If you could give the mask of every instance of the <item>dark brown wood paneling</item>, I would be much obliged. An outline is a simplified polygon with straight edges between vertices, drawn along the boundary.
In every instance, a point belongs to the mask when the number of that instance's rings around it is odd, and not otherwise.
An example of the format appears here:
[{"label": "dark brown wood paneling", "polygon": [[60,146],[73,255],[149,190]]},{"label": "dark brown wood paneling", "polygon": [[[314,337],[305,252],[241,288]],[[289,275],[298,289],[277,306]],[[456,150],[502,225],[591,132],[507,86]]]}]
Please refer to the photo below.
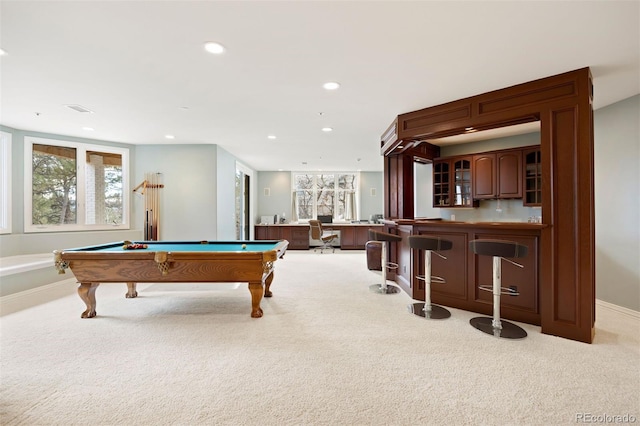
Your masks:
[{"label": "dark brown wood paneling", "polygon": [[385,157],[385,218],[414,218],[413,179],[413,157],[405,155],[399,155],[395,156]]},{"label": "dark brown wood paneling", "polygon": [[[433,233],[421,231],[420,235],[427,235],[448,240],[452,242],[452,249],[439,253],[447,258],[442,260],[437,254],[432,254],[432,275],[441,277],[446,280],[446,284],[432,284],[432,298],[444,297],[463,300],[468,299],[467,269],[460,265],[466,265],[468,261],[468,240],[466,232],[441,232]],[[419,255],[420,259],[419,266],[420,274],[424,274],[424,253],[420,250]],[[423,281],[418,281],[419,285],[424,286]],[[423,293],[421,300],[424,300],[424,288]]]},{"label": "dark brown wood paneling", "polygon": [[456,120],[470,118],[471,116],[471,104],[455,105],[450,108],[430,109],[418,111],[414,113],[405,114],[398,116],[399,130],[398,132],[401,139],[406,134],[412,134],[427,126],[431,126],[435,124]]},{"label": "dark brown wood paneling", "polygon": [[[523,268],[518,267],[504,260],[502,262],[502,272],[501,283],[502,287],[512,287],[521,294],[517,296],[501,295],[501,310],[508,315],[509,311],[523,311],[538,315],[539,313],[538,242],[538,237],[517,235],[498,235],[487,233],[478,233],[475,238],[490,239],[499,239],[517,242],[528,247],[529,251],[526,257],[511,260],[523,266]],[[475,280],[472,284],[476,301],[481,301],[493,307],[493,297],[491,292],[480,290],[479,285],[492,285],[493,279],[493,258],[489,256],[479,256],[475,255]]]},{"label": "dark brown wood paneling", "polygon": [[[413,283],[412,275],[413,267],[413,260],[408,242],[408,238],[412,233],[412,227],[408,226],[400,226],[392,232],[402,237],[402,241],[395,243],[390,243],[390,250],[392,261],[398,264],[398,268],[395,272],[395,282],[406,292],[414,298],[416,297],[416,289]],[[424,290],[422,290],[422,296],[424,299]]]},{"label": "dark brown wood paneling", "polygon": [[564,97],[571,96],[576,94],[576,89],[574,80],[553,86],[535,88],[532,90],[526,90],[517,94],[508,93],[502,97],[497,97],[491,100],[479,102],[478,107],[479,114],[491,113],[509,109],[527,104],[533,104],[555,100]]}]

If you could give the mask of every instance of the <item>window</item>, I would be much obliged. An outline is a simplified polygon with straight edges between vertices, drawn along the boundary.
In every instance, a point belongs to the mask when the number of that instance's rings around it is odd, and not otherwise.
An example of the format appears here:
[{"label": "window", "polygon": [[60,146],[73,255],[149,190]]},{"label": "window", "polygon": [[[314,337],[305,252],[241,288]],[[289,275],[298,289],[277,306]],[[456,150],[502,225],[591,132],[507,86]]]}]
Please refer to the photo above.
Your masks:
[{"label": "window", "polygon": [[25,137],[25,232],[41,232],[108,229],[128,229],[129,216],[128,155],[127,149],[29,137]]},{"label": "window", "polygon": [[298,216],[291,219],[304,221],[325,215],[330,215],[337,221],[357,219],[357,210],[358,188],[357,183],[358,173],[346,173],[313,174],[309,173],[293,173],[292,179],[293,185],[293,213]]},{"label": "window", "polygon": [[12,207],[11,202],[11,150],[12,136],[10,133],[0,132],[0,234],[11,233],[11,211]]}]

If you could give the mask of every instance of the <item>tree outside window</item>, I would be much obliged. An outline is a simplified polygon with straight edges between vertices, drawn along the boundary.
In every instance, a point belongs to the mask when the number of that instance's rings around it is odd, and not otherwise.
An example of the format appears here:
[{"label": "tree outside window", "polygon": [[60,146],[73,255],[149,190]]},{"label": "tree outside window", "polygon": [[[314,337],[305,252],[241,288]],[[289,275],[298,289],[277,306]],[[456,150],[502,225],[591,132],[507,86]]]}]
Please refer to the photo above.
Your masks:
[{"label": "tree outside window", "polygon": [[330,215],[336,220],[347,220],[356,219],[355,204],[357,189],[357,179],[358,173],[331,173],[327,174],[293,173],[293,189],[294,207],[296,211],[298,220],[307,220],[315,218],[319,215]]},{"label": "tree outside window", "polygon": [[26,218],[25,229],[29,231],[47,231],[54,227],[61,230],[127,228],[126,222],[128,205],[125,195],[129,191],[125,188],[126,176],[127,150],[105,147],[101,147],[35,138],[25,138],[26,145],[31,163],[30,176],[25,176],[25,183],[31,187],[31,203],[25,207]]}]

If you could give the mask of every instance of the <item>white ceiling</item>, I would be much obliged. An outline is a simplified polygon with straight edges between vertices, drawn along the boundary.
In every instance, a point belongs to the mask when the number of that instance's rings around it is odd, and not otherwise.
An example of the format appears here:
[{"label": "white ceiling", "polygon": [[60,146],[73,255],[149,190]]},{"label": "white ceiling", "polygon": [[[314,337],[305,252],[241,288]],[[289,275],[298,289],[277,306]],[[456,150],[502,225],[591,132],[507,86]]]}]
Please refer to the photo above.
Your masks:
[{"label": "white ceiling", "polygon": [[[0,47],[8,53],[0,58],[0,124],[19,129],[134,144],[218,144],[256,170],[383,170],[379,136],[399,114],[589,66],[594,78],[596,109],[640,93],[640,1],[504,1],[500,2],[374,1],[219,2],[209,1],[0,1]],[[218,41],[228,48],[224,55],[214,56],[203,50],[204,41]],[[322,83],[336,80],[343,86],[335,92],[324,91]],[[79,113],[66,107],[78,103],[95,113]],[[320,131],[325,125],[335,129],[330,134]],[[166,134],[176,135],[174,140],[164,139]],[[81,129],[86,126],[96,129],[91,132]]]}]

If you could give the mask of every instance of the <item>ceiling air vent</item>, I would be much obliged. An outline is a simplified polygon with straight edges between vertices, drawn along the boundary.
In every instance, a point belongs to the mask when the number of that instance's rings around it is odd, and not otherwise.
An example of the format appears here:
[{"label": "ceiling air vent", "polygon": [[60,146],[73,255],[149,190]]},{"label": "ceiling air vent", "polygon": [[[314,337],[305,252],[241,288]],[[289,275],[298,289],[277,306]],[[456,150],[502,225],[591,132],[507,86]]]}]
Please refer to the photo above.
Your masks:
[{"label": "ceiling air vent", "polygon": [[78,112],[85,113],[92,113],[94,112],[80,105],[72,104],[70,105],[66,105],[66,107],[67,107],[74,110]]}]

